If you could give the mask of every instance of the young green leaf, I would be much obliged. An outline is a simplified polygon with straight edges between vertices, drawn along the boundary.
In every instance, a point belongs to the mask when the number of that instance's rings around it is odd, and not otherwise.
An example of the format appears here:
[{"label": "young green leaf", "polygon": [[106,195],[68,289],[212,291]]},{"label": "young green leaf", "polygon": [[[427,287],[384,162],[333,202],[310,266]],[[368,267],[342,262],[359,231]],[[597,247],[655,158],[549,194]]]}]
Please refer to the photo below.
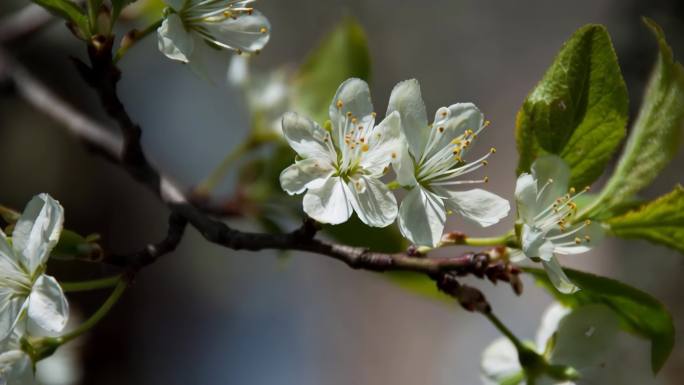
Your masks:
[{"label": "young green leaf", "polygon": [[684,253],[684,188],[680,185],[673,191],[659,198],[621,216],[613,218],[607,221],[613,234],[623,238],[641,238],[670,247]]},{"label": "young green leaf", "polygon": [[516,128],[516,139],[520,156],[518,173],[527,171],[536,157],[546,153],[558,154],[570,165],[572,172],[571,185],[584,187],[599,177],[624,136],[628,112],[628,101],[627,92],[610,38],[604,26],[588,25],[581,28],[567,41],[542,79],[527,97],[517,117]]},{"label": "young green leaf", "polygon": [[560,302],[571,307],[576,307],[587,304],[598,303],[607,305],[614,310],[627,330],[647,338],[651,339],[651,367],[656,374],[666,361],[673,348],[675,331],[673,321],[669,313],[662,303],[650,295],[642,291],[615,280],[571,269],[564,269],[569,278],[583,290],[572,294],[563,294],[557,291],[549,280],[544,270],[535,268],[524,268],[525,272],[532,274],[537,282],[546,289]]},{"label": "young green leaf", "polygon": [[321,123],[328,119],[328,107],[336,90],[343,81],[351,77],[357,77],[368,81],[370,73],[370,57],[365,33],[360,25],[353,18],[349,17],[343,20],[332,32],[325,37],[321,43],[309,56],[299,70],[295,84],[295,105],[298,111]]},{"label": "young green leaf", "polygon": [[49,11],[51,13],[75,24],[82,31],[86,34],[89,34],[89,24],[88,19],[81,7],[74,3],[68,0],[32,0],[33,2]]},{"label": "young green leaf", "polygon": [[661,28],[652,20],[644,18],[644,22],[655,36],[659,47],[659,55],[644,96],[644,100],[623,154],[613,175],[607,183],[591,212],[595,214],[606,212],[630,199],[643,188],[649,185],[658,174],[671,160],[677,151],[684,122],[684,69],[680,63],[674,61],[672,51]]}]

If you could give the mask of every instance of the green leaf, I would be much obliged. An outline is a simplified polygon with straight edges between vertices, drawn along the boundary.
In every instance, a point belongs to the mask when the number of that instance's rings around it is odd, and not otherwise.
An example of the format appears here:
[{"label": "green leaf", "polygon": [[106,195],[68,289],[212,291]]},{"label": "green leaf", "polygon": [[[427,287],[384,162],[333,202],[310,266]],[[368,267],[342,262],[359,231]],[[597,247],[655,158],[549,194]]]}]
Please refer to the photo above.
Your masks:
[{"label": "green leaf", "polygon": [[328,108],[335,92],[341,83],[348,78],[355,77],[368,80],[370,73],[370,57],[365,33],[359,23],[350,17],[343,19],[331,33],[327,35],[316,49],[309,56],[299,70],[294,86],[296,110],[321,123],[328,119]]},{"label": "green leaf", "polygon": [[49,11],[51,13],[68,21],[72,22],[81,29],[82,32],[88,33],[89,29],[89,24],[88,19],[81,7],[74,3],[68,0],[32,0],[33,2]]},{"label": "green leaf", "polygon": [[610,38],[604,26],[588,25],[579,29],[564,45],[542,79],[527,97],[517,116],[516,127],[516,140],[520,157],[518,173],[528,171],[535,158],[548,153],[560,155],[571,167],[571,185],[581,187],[588,185],[600,176],[625,134],[625,127],[628,115],[628,100],[627,91]]},{"label": "green leaf", "polygon": [[659,53],[656,64],[645,92],[644,100],[622,156],[614,173],[603,190],[591,213],[603,213],[633,198],[634,195],[653,181],[661,170],[670,162],[677,152],[684,123],[684,69],[680,63],[674,61],[672,51],[661,28],[654,21],[645,18],[644,22],[655,36],[659,47]]},{"label": "green leaf", "polygon": [[670,247],[684,254],[684,188],[679,184],[675,190],[663,196],[621,216],[613,218],[607,221],[613,234],[623,238],[641,238]]},{"label": "green leaf", "polygon": [[673,321],[669,313],[662,303],[650,295],[642,291],[615,280],[571,269],[564,269],[569,278],[583,290],[572,294],[563,294],[558,292],[549,280],[544,270],[535,268],[524,268],[525,272],[533,275],[538,283],[549,291],[559,302],[571,307],[576,307],[587,304],[596,303],[604,304],[613,309],[620,318],[625,329],[651,340],[651,363],[652,369],[656,374],[666,361],[673,348],[675,332]]}]

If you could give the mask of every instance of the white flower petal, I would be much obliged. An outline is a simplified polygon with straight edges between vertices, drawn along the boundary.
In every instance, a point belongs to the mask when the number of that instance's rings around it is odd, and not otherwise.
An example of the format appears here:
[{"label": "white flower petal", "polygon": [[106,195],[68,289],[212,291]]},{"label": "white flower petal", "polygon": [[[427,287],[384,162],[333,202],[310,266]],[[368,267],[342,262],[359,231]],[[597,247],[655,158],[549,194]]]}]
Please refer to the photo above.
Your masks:
[{"label": "white flower petal", "polygon": [[566,194],[568,191],[570,175],[570,168],[561,158],[555,155],[545,155],[535,160],[531,167],[532,174],[537,181],[537,186],[540,190],[548,181],[553,181],[547,185],[539,199],[538,207],[547,207],[552,204],[554,200]]},{"label": "white flower petal", "polygon": [[533,225],[535,216],[543,209],[537,204],[537,182],[531,174],[523,173],[518,178],[516,184],[515,194],[517,206],[518,216],[523,222],[529,225]]},{"label": "white flower petal", "polygon": [[229,84],[242,87],[246,85],[249,80],[249,57],[245,55],[240,55],[234,54],[231,58],[227,73],[227,79]]},{"label": "white flower petal", "polygon": [[522,243],[522,252],[529,258],[541,258],[542,260],[549,261],[553,256],[554,245],[544,237],[547,235],[542,231],[526,224],[524,224],[521,231]]},{"label": "white flower petal", "polygon": [[24,352],[17,347],[17,349],[7,351],[0,354],[0,384],[5,385],[26,385],[33,384],[33,366],[30,357]]},{"label": "white flower petal", "polygon": [[441,239],[446,219],[445,207],[441,198],[417,185],[404,197],[399,210],[399,219],[398,224],[401,232],[405,237],[418,246],[428,246],[433,247],[437,245]]},{"label": "white flower petal", "polygon": [[170,59],[188,63],[193,52],[195,43],[191,34],[187,32],[180,17],[176,13],[171,13],[163,22],[157,31],[158,33],[158,47],[161,52]]},{"label": "white flower petal", "polygon": [[374,176],[379,176],[384,174],[385,168],[394,160],[398,159],[403,143],[403,138],[401,134],[401,123],[399,113],[395,112],[386,117],[380,124],[373,128],[369,138],[367,139],[368,151],[362,154],[360,165],[365,171]]},{"label": "white flower petal", "polygon": [[267,18],[257,10],[253,10],[251,14],[242,14],[234,18],[227,18],[220,22],[208,22],[200,24],[212,38],[204,37],[213,43],[225,48],[236,50],[241,50],[248,53],[253,53],[262,49],[268,42],[270,38],[270,31],[271,27]]},{"label": "white flower petal", "polygon": [[363,80],[356,78],[351,78],[344,81],[338,88],[329,108],[329,114],[334,130],[334,135],[337,139],[340,146],[344,141],[344,136],[350,125],[346,124],[348,112],[365,125],[365,122],[371,118],[371,114],[373,110],[368,84]]},{"label": "white flower petal", "polygon": [[339,224],[347,221],[353,212],[352,201],[353,197],[351,192],[346,184],[340,177],[332,177],[327,179],[323,185],[317,189],[309,189],[303,199],[303,207],[305,212],[312,218],[320,223],[335,224]]},{"label": "white flower petal", "polygon": [[14,292],[6,288],[0,288],[0,342],[10,335],[16,326],[20,318],[22,311],[25,307],[27,301],[26,297],[17,296]]},{"label": "white flower petal", "polygon": [[396,111],[400,112],[402,128],[407,140],[411,154],[417,159],[420,159],[427,142],[430,131],[428,127],[426,108],[421,95],[420,86],[416,78],[399,82],[392,91],[388,105],[387,116]]},{"label": "white flower petal", "polygon": [[482,379],[485,385],[498,385],[510,378],[519,375],[522,369],[518,359],[518,352],[514,345],[505,337],[500,337],[489,345],[484,351],[482,355],[481,368],[483,375]]},{"label": "white flower petal", "polygon": [[385,227],[391,224],[396,218],[398,212],[396,199],[392,193],[383,182],[378,179],[363,176],[352,179],[349,183],[349,188],[352,192],[355,198],[352,202],[355,211],[362,222],[371,227]]},{"label": "white flower petal", "polygon": [[543,314],[540,326],[537,331],[536,340],[537,352],[541,354],[545,352],[545,349],[550,339],[557,330],[561,320],[573,310],[571,309],[560,304],[560,303],[555,302],[547,308]]},{"label": "white flower petal", "polygon": [[290,145],[301,157],[305,158],[328,159],[332,162],[336,162],[338,158],[331,147],[329,133],[323,129],[316,123],[306,117],[297,114],[292,112],[289,112],[283,115],[282,122],[283,134]]},{"label": "white flower petal", "polygon": [[[619,321],[614,311],[604,304],[589,304],[575,309],[560,321],[557,332],[555,347],[551,354],[550,361],[555,364],[569,365],[577,369],[582,373],[585,368],[592,366],[599,366],[604,357],[613,350],[617,348],[616,343],[619,330]],[[588,378],[582,378],[582,382],[590,383]]]},{"label": "white flower petal", "polygon": [[549,261],[541,261],[544,267],[550,280],[556,289],[560,292],[566,294],[571,294],[580,290],[574,283],[572,283],[563,270],[556,257],[552,257]]},{"label": "white flower petal", "polygon": [[487,227],[497,223],[503,218],[507,216],[510,211],[510,203],[505,199],[497,195],[482,189],[473,189],[466,191],[460,191],[444,190],[448,197],[446,203],[448,208],[458,213],[465,218],[475,222],[483,227]]},{"label": "white flower petal", "polygon": [[[439,130],[433,135],[439,135],[435,144],[431,146],[431,151],[426,155],[428,159],[446,146],[449,146],[452,141],[469,129],[476,131],[484,124],[484,116],[474,104],[470,103],[458,103],[447,107],[443,107],[437,110],[432,130]],[[463,149],[460,155],[464,155],[467,150]]]},{"label": "white flower petal", "polygon": [[392,163],[396,175],[397,180],[401,186],[413,186],[417,184],[415,173],[415,163],[409,152],[408,145],[403,143],[398,153],[398,158]]},{"label": "white flower petal", "polygon": [[327,159],[308,158],[297,162],[281,172],[280,177],[281,187],[290,195],[302,193],[305,189],[310,188],[316,189],[321,187],[335,170]]},{"label": "white flower petal", "polygon": [[28,309],[28,330],[33,335],[39,335],[44,332],[53,333],[62,331],[66,325],[69,313],[67,301],[61,287],[52,276],[42,275],[36,280],[29,298]]},{"label": "white flower petal", "polygon": [[23,258],[22,262],[27,269],[31,273],[35,272],[38,267],[46,262],[53,247],[58,243],[64,220],[63,208],[59,203],[47,194],[40,194],[32,198],[32,199],[27,205],[15,226],[12,239],[14,248],[18,254]]}]

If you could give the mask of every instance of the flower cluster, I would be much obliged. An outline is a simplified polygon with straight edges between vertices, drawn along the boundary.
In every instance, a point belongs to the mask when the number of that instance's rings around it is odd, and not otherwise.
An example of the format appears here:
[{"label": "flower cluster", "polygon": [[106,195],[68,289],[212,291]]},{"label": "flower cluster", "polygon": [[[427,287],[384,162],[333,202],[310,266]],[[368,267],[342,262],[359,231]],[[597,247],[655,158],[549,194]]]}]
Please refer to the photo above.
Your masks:
[{"label": "flower cluster", "polygon": [[[402,234],[416,245],[433,247],[439,244],[444,228],[447,214],[454,212],[483,226],[491,225],[508,215],[510,208],[507,200],[481,189],[454,191],[453,187],[464,184],[486,183],[487,177],[477,180],[465,180],[460,178],[486,165],[493,149],[470,163],[464,159],[478,135],[487,125],[482,114],[472,103],[461,103],[438,109],[433,125],[428,125],[425,107],[417,80],[409,80],[399,83],[392,92],[386,117],[377,126],[368,86],[363,80],[353,78],[346,81],[340,86],[329,108],[330,126],[324,129],[311,120],[293,113],[286,114],[282,121],[283,134],[300,158],[280,174],[281,187],[290,194],[306,193],[303,200],[304,211],[312,218],[322,223],[337,224],[344,222],[354,213],[368,226],[385,227],[397,220]],[[382,179],[391,167],[395,170],[398,184],[409,190],[398,209],[395,197]]]},{"label": "flower cluster", "polygon": [[212,56],[224,49],[236,51],[238,53],[258,53],[268,43],[270,36],[270,24],[267,18],[256,10],[249,6],[255,0],[165,0],[168,6],[164,20],[158,31],[158,42],[159,50],[170,59],[190,64],[200,72],[205,72]]},{"label": "flower cluster", "polygon": [[11,240],[0,230],[0,343],[2,350],[0,357],[0,383],[16,384],[25,383],[33,378],[33,365],[28,354],[21,349],[21,340],[28,336],[47,336],[62,331],[66,325],[69,313],[67,301],[61,287],[53,277],[45,274],[46,264],[52,250],[59,240],[64,218],[61,204],[46,194],[40,194],[32,199],[15,225]]}]

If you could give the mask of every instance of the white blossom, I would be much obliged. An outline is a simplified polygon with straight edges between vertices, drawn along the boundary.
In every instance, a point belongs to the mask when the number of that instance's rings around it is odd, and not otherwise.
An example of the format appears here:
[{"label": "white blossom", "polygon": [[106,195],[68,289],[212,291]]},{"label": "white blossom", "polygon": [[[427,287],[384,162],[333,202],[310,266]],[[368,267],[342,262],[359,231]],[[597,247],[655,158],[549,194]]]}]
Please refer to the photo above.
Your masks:
[{"label": "white blossom", "polygon": [[27,385],[34,384],[34,379],[33,364],[31,359],[28,354],[21,350],[20,344],[20,340],[22,333],[17,328],[13,333],[0,343],[0,384],[5,385]]},{"label": "white blossom", "polygon": [[158,46],[161,52],[171,59],[191,64],[198,72],[203,73],[217,52],[223,49],[233,50],[239,53],[258,53],[267,43],[270,37],[270,25],[268,19],[258,11],[249,6],[254,0],[165,0],[169,8],[166,16],[158,30]]},{"label": "white blossom", "polygon": [[59,332],[65,327],[68,317],[68,305],[61,287],[53,277],[44,274],[50,252],[57,243],[62,229],[63,219],[63,209],[58,202],[45,193],[34,197],[28,204],[14,228],[11,240],[0,230],[0,340],[9,336],[21,320],[25,319],[28,332],[33,335]]},{"label": "white blossom", "polygon": [[470,103],[460,103],[438,109],[433,124],[428,126],[426,110],[417,80],[413,79],[397,84],[391,95],[387,114],[397,111],[401,116],[402,127],[407,143],[395,165],[398,183],[411,189],[400,205],[398,224],[403,235],[417,245],[434,247],[439,243],[444,229],[447,214],[454,212],[485,227],[492,225],[508,215],[511,206],[508,201],[490,192],[480,189],[456,191],[451,188],[469,184],[486,183],[488,179],[464,180],[460,178],[486,165],[488,157],[494,152],[493,148],[478,159],[468,162],[463,159],[476,137],[488,124],[476,106]]},{"label": "white blossom", "polygon": [[329,108],[329,114],[332,126],[330,130],[323,129],[316,123],[295,113],[287,113],[282,120],[283,134],[290,145],[301,158],[280,174],[281,187],[290,194],[299,194],[307,190],[303,200],[304,211],[312,218],[322,223],[337,224],[346,222],[354,210],[363,222],[369,226],[382,227],[389,225],[395,220],[397,213],[396,199],[386,185],[379,179],[385,174],[392,159],[397,157],[401,147],[400,118],[398,113],[389,114],[380,124],[375,125],[376,115],[373,111],[368,84],[362,80],[353,78],[345,81],[339,88]]},{"label": "white blossom", "polygon": [[[648,366],[650,350],[647,342],[620,331],[618,319],[613,310],[606,305],[598,304],[585,305],[573,310],[554,303],[545,313],[534,343],[535,350],[551,365],[570,366],[578,372],[580,378],[574,381],[566,380],[557,380],[543,374],[533,382],[537,385],[593,385],[600,384],[647,385],[655,383]],[[519,361],[516,348],[507,338],[501,337],[488,346],[482,355],[482,382],[487,385],[524,385],[528,383]],[[627,358],[621,350],[625,341],[638,343],[629,345],[631,357]]]},{"label": "white blossom", "polygon": [[570,176],[570,169],[562,159],[554,155],[547,155],[536,160],[531,168],[531,174],[524,173],[518,178],[515,192],[519,220],[522,224],[520,235],[522,251],[513,254],[541,261],[555,287],[563,293],[571,293],[579,289],[567,278],[554,254],[576,254],[587,252],[603,237],[603,229],[600,223],[593,223],[589,220],[574,224],[575,215],[577,210],[576,198],[589,189],[584,187],[579,193],[573,188],[568,188]]}]

